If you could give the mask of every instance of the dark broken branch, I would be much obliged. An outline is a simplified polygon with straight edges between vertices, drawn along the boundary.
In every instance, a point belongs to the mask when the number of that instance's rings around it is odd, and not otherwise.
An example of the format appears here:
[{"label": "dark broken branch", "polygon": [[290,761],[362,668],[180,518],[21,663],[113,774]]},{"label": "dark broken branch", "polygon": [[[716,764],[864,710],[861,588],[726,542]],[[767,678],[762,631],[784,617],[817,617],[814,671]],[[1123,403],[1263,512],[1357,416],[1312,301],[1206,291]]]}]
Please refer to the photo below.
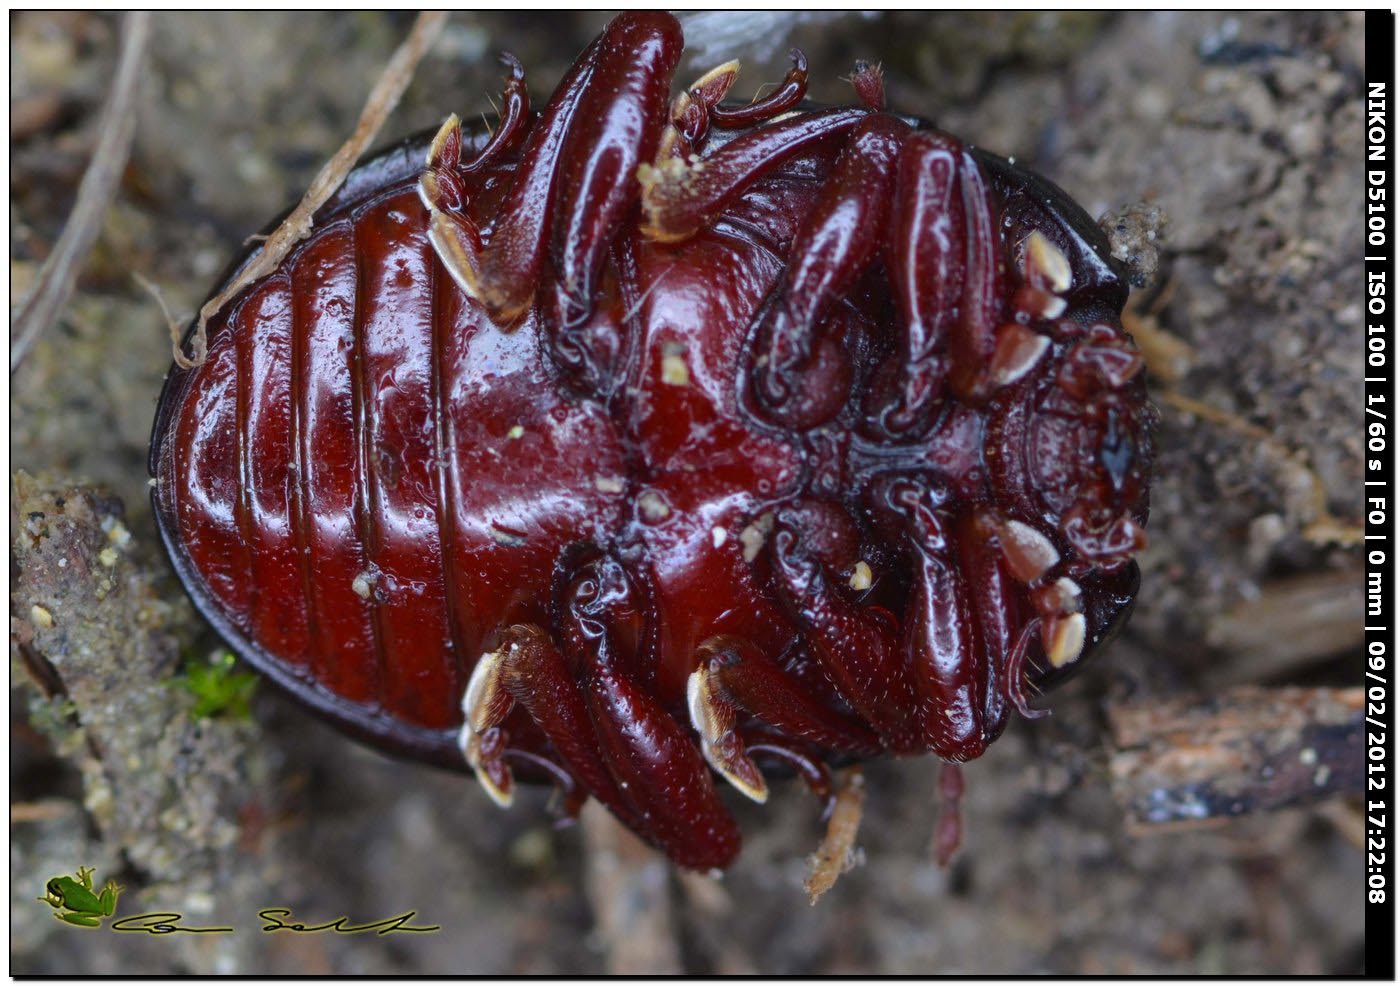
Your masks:
[{"label": "dark broken branch", "polygon": [[1170,697],[1121,705],[1108,710],[1115,751],[1109,760],[1113,793],[1128,815],[1129,827],[1143,833],[1164,826],[1196,823],[1360,794],[1363,786],[1364,702],[1362,689],[1239,687],[1205,701]]}]

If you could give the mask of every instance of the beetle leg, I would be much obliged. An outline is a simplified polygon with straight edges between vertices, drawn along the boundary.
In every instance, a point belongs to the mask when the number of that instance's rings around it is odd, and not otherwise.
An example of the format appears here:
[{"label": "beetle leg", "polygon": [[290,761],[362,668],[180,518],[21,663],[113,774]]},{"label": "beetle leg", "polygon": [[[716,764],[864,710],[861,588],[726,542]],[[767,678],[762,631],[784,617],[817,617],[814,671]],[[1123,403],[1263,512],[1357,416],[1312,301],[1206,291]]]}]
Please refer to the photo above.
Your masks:
[{"label": "beetle leg", "polygon": [[732,60],[716,67],[703,75],[671,102],[669,120],[663,131],[656,156],[657,161],[676,159],[684,160],[702,145],[709,131],[712,111],[725,96],[737,77],[739,70],[739,61]]},{"label": "beetle leg", "polygon": [[454,113],[445,121],[430,145],[425,168],[419,180],[419,196],[429,212],[428,236],[435,252],[448,272],[463,290],[470,292],[470,273],[478,263],[482,247],[480,231],[467,212],[467,195],[460,177],[461,130],[459,118]]},{"label": "beetle leg", "polygon": [[[502,757],[505,747],[505,738],[501,727],[514,705],[514,700],[503,681],[503,669],[509,657],[513,664],[518,644],[504,641],[499,649],[480,655],[462,699],[463,724],[458,736],[458,745],[482,787],[497,805],[508,808],[513,800],[514,783],[512,773]],[[512,627],[506,634],[527,629]]]},{"label": "beetle leg", "polygon": [[915,706],[909,680],[902,670],[896,648],[893,621],[883,610],[854,604],[832,582],[827,573],[847,567],[823,540],[833,525],[835,507],[812,501],[784,508],[776,514],[770,545],[770,555],[779,591],[795,619],[805,631],[805,641],[826,672],[836,690],[879,735],[883,744],[903,752],[911,735],[904,711]]},{"label": "beetle leg", "polygon": [[950,342],[952,388],[959,397],[973,401],[984,401],[995,391],[1022,378],[1049,349],[1050,338],[1031,329],[1028,324],[1057,317],[1065,308],[1063,297],[1072,284],[1072,270],[1066,256],[1038,231],[1026,240],[1022,289],[1017,292],[1009,312],[1001,310],[1006,273],[1003,269],[1004,250],[986,178],[968,150],[961,149],[959,165],[960,190],[965,216],[965,272],[959,317],[953,326]]},{"label": "beetle leg", "polygon": [[530,109],[528,90],[525,84],[523,65],[510,53],[502,53],[501,60],[509,71],[502,93],[502,106],[496,130],[481,151],[470,161],[460,166],[461,173],[474,173],[484,169],[510,150],[523,134]]},{"label": "beetle leg", "polygon": [[[512,323],[532,303],[555,225],[564,229],[555,235],[555,263],[576,298],[589,287],[612,236],[608,227],[626,205],[633,168],[625,162],[653,152],[653,146],[627,148],[627,139],[639,140],[638,127],[656,137],[670,73],[681,44],[679,24],[665,13],[631,12],[618,16],[569,69],[531,131],[498,214],[503,218],[492,227],[485,247],[476,257],[442,256],[465,292],[482,303],[499,323]],[[582,215],[565,212],[562,224],[552,220],[561,196],[576,203],[581,194],[587,204]],[[660,102],[656,108],[636,106],[639,97]],[[619,95],[610,85],[626,86]]]},{"label": "beetle leg", "polygon": [[687,683],[687,703],[692,725],[699,736],[701,753],[711,766],[745,796],[761,804],[767,800],[768,790],[764,777],[749,755],[736,729],[737,711],[735,702],[703,662],[689,677]]},{"label": "beetle leg", "polygon": [[630,580],[618,560],[605,556],[582,566],[565,588],[561,601],[563,641],[582,668],[585,698],[601,756],[626,799],[645,817],[653,841],[682,867],[705,870],[726,866],[738,852],[740,839],[736,825],[720,800],[704,757],[678,723],[646,690],[639,688],[625,667],[613,627],[615,613],[635,607]]},{"label": "beetle leg", "polygon": [[674,156],[660,156],[651,164],[639,165],[636,176],[642,187],[643,233],[651,239],[669,243],[689,239],[711,222],[753,182],[795,156],[828,140],[844,136],[869,114],[861,109],[835,109],[806,113],[778,121],[736,137],[714,153],[694,162]]},{"label": "beetle leg", "polygon": [[429,238],[446,269],[463,290],[470,292],[471,276],[479,262],[482,247],[480,231],[467,212],[467,198],[461,176],[480,171],[516,143],[522,132],[530,109],[522,65],[508,53],[501,58],[510,70],[503,91],[501,117],[496,131],[478,154],[469,162],[461,163],[462,138],[460,120],[455,114],[449,116],[430,145],[425,168],[419,180],[420,198],[429,211]]},{"label": "beetle leg", "polygon": [[1017,629],[1026,619],[1019,592],[1010,574],[1000,546],[998,521],[989,511],[979,510],[960,518],[956,532],[958,556],[968,587],[979,657],[977,665],[977,692],[982,703],[984,736],[989,741],[999,734],[1006,721],[1008,700],[1024,713],[1028,711],[1020,692],[1020,668],[1012,669],[1012,662],[1017,650]]},{"label": "beetle leg", "polygon": [[804,54],[794,47],[790,53],[793,66],[776,89],[767,96],[740,107],[725,107],[721,103],[738,76],[740,64],[736,59],[726,62],[705,74],[672,102],[670,122],[663,133],[655,163],[676,159],[684,163],[689,156],[703,145],[711,125],[727,129],[740,128],[774,118],[794,108],[805,97],[807,82],[807,62]]},{"label": "beetle leg", "polygon": [[540,301],[556,364],[594,391],[611,369],[620,347],[614,322],[602,334],[589,324],[604,263],[639,194],[635,175],[639,163],[655,156],[666,118],[671,77],[683,45],[679,22],[663,12],[633,12],[614,19],[604,36],[604,46],[582,91],[560,150],[551,233],[549,286]]},{"label": "beetle leg", "polygon": [[838,339],[823,331],[833,311],[875,259],[885,243],[895,171],[901,144],[910,131],[907,124],[884,114],[870,114],[855,128],[818,200],[793,241],[785,271],[761,312],[755,336],[759,352],[753,368],[756,397],[768,417],[789,428],[808,429],[834,416],[847,401],[850,379],[849,362]]},{"label": "beetle leg", "polygon": [[948,337],[959,306],[966,267],[966,219],[957,178],[960,149],[957,140],[937,132],[917,132],[909,136],[901,149],[896,180],[888,266],[899,313],[900,339],[881,381],[866,404],[869,417],[886,435],[895,436],[926,431],[943,392],[948,371]]},{"label": "beetle leg", "polygon": [[905,533],[905,543],[913,568],[904,629],[904,653],[912,667],[918,703],[922,747],[947,760],[963,761],[974,758],[984,751],[988,739],[984,727],[985,687],[986,673],[975,646],[972,617],[947,518],[938,511],[942,498],[918,481],[903,476],[890,481],[881,492],[882,506],[901,520]]},{"label": "beetle leg", "polygon": [[782,81],[771,93],[746,105],[735,107],[724,107],[716,99],[711,105],[710,117],[715,126],[726,129],[740,128],[774,118],[795,108],[807,94],[808,64],[804,53],[797,47],[790,50],[792,66]]},{"label": "beetle leg", "polygon": [[1058,669],[1076,660],[1081,656],[1086,641],[1087,629],[1086,617],[1082,610],[1082,595],[1079,586],[1068,577],[1060,577],[1032,592],[1031,598],[1042,619],[1042,642],[1046,657],[1052,667]]},{"label": "beetle leg", "polygon": [[548,635],[537,626],[513,625],[501,632],[498,646],[479,660],[463,698],[464,723],[458,741],[466,758],[489,795],[501,806],[510,805],[514,780],[506,760],[512,753],[502,726],[514,703],[519,702],[550,741],[565,770],[586,790],[643,837],[656,841],[644,814],[619,789],[599,753],[584,699],[575,676]]},{"label": "beetle leg", "polygon": [[776,728],[785,734],[830,749],[869,756],[880,750],[880,739],[857,720],[812,699],[808,691],[798,686],[776,661],[769,658],[749,642],[728,636],[710,638],[699,646],[700,670],[708,676],[712,689],[765,724]]},{"label": "beetle leg", "polygon": [[742,709],[766,725],[774,727],[786,735],[831,749],[869,755],[880,751],[879,739],[858,722],[812,700],[782,669],[747,641],[725,636],[708,639],[699,648],[700,663],[688,680],[687,696],[691,722],[701,738],[701,750],[709,764],[749,798],[761,802],[767,799],[767,787],[737,728],[737,712]]},{"label": "beetle leg", "polygon": [[1028,524],[1008,518],[998,523],[998,537],[1004,559],[1011,574],[1030,588],[1030,599],[1041,621],[1041,635],[1046,657],[1055,669],[1079,659],[1086,639],[1087,621],[1082,611],[1080,586],[1067,576],[1054,577],[1062,556],[1047,536]]},{"label": "beetle leg", "polygon": [[[601,37],[569,68],[527,139],[508,191],[498,213],[503,218],[493,227],[488,248],[454,250],[446,225],[434,213],[430,235],[436,252],[464,293],[482,303],[496,321],[505,325],[515,320],[533,298],[535,282],[543,256],[555,174],[561,144],[581,92],[588,80],[601,43]],[[427,193],[423,196],[432,209],[434,201]]]},{"label": "beetle leg", "polygon": [[775,741],[773,737],[757,734],[746,736],[747,748],[752,756],[784,761],[792,767],[823,804],[822,819],[827,818],[834,804],[834,794],[830,770],[822,760],[806,752],[793,743]]},{"label": "beetle leg", "polygon": [[857,60],[849,81],[861,102],[872,110],[883,111],[886,107],[886,98],[882,66],[878,63],[872,64],[863,60]]},{"label": "beetle leg", "polygon": [[961,801],[966,788],[960,765],[953,762],[945,762],[941,766],[938,784],[939,803],[934,842],[936,860],[940,867],[947,867],[961,844],[962,834]]},{"label": "beetle leg", "polygon": [[983,399],[988,389],[988,367],[997,348],[997,329],[1001,323],[1002,255],[1000,231],[996,225],[985,177],[973,158],[960,144],[955,144],[958,170],[956,193],[960,198],[964,215],[963,254],[963,279],[958,316],[950,338],[952,385],[958,396],[967,399]]}]

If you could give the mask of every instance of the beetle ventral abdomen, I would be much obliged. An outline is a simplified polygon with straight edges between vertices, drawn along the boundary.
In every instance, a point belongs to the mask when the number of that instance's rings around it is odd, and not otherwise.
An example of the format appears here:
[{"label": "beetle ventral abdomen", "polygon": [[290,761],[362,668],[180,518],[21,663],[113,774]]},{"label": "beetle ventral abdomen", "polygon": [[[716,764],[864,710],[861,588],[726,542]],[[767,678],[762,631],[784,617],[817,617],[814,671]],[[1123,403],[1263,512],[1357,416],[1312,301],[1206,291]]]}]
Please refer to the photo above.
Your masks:
[{"label": "beetle ventral abdomen", "polygon": [[1153,426],[1140,359],[1118,320],[1127,291],[1097,227],[1050,183],[925,123],[884,109],[883,85],[867,66],[849,108],[803,104],[809,66],[799,51],[780,90],[751,104],[724,102],[741,69],[728,62],[688,86],[673,79],[683,41],[675,18],[653,11],[621,14],[579,58],[535,115],[521,67],[508,61],[500,133],[459,122],[469,108],[444,98],[445,124],[362,163],[277,271],[248,288],[209,322],[208,361],[168,375],[151,446],[155,514],[175,568],[201,612],[241,655],[315,712],[382,750],[476,773],[492,798],[509,805],[516,782],[555,783],[572,811],[591,796],[684,867],[722,869],[740,850],[728,798],[768,799],[772,778],[796,772],[826,794],[829,767],[889,753],[972,760],[1001,734],[1011,713],[1082,665],[1121,626],[1134,594],[1147,514]]}]

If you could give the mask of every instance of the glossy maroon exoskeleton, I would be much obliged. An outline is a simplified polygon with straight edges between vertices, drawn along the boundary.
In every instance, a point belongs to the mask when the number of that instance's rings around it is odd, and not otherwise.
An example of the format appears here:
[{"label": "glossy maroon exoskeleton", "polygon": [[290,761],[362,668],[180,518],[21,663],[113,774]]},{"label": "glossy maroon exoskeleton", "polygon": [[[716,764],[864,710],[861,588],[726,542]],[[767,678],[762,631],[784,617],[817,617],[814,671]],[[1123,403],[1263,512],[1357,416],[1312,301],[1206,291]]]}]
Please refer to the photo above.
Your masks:
[{"label": "glossy maroon exoskeleton", "polygon": [[1127,288],[1091,220],[1050,183],[917,120],[885,112],[879,72],[857,66],[858,108],[808,108],[802,56],[778,91],[748,106],[723,103],[738,66],[723,65],[671,100],[682,32],[669,14],[622,14],[570,69],[542,113],[531,113],[521,70],[511,59],[501,122],[491,135],[449,121],[434,138],[413,140],[358,168],[276,273],[253,285],[212,322],[207,361],[168,378],[151,449],[156,514],[176,566],[197,604],[240,653],[318,712],[383,748],[472,770],[495,800],[509,802],[516,776],[557,781],[573,810],[590,794],[684,867],[725,867],[740,845],[711,770],[757,801],[768,795],[762,768],[795,770],[823,791],[828,765],[881,755],[931,753],[952,763],[978,756],[1033,687],[1050,685],[1117,629],[1136,591],[1152,423],[1139,356],[1118,322]]}]

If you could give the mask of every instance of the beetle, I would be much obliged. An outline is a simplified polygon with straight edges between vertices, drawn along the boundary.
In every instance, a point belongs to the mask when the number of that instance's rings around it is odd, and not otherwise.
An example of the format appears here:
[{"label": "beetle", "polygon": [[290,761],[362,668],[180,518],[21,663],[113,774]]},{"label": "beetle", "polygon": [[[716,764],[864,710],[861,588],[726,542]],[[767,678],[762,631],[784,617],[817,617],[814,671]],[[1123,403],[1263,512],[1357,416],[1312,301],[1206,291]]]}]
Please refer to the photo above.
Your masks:
[{"label": "beetle", "polygon": [[724,868],[741,844],[715,778],[762,802],[773,770],[795,771],[825,793],[829,766],[884,755],[934,754],[952,765],[979,756],[1035,688],[1049,688],[1117,632],[1132,606],[1147,514],[1153,419],[1140,357],[1119,321],[1128,288],[1092,220],[1052,183],[917,119],[887,112],[879,69],[856,66],[856,107],[818,108],[804,102],[808,66],[799,52],[781,87],[747,106],[724,101],[738,63],[722,65],[670,98],[683,36],[671,15],[653,11],[619,15],[571,67],[542,111],[532,112],[521,66],[508,56],[501,121],[493,132],[449,121],[362,164],[318,215],[309,238],[211,321],[207,360],[167,376],[150,453],[155,517],[175,567],[199,609],[241,655],[316,712],[384,750],[474,772],[491,798],[509,805],[517,779],[555,781],[572,812],[590,795],[684,868]]}]

